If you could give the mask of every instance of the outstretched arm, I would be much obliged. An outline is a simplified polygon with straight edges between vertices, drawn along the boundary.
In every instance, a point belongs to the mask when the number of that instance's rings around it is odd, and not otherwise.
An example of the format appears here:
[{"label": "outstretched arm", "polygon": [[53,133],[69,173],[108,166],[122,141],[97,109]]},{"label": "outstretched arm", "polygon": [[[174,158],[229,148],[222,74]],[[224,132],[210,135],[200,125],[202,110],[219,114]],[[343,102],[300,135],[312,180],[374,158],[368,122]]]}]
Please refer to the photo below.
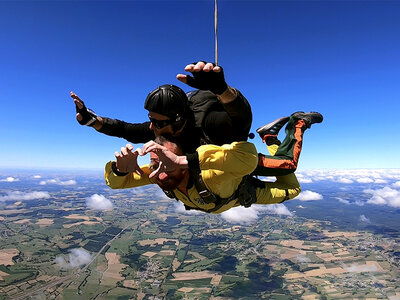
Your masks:
[{"label": "outstretched arm", "polygon": [[149,128],[150,122],[138,123],[130,123],[126,122],[116,119],[109,119],[111,118],[97,116],[94,112],[86,107],[82,99],[78,97],[78,95],[73,92],[70,93],[72,100],[73,98],[76,108],[76,116],[77,120],[81,125],[85,125],[90,126],[94,128],[98,131],[104,134],[117,137],[123,138],[130,142],[135,143],[144,143],[150,140],[154,139],[154,132]]}]

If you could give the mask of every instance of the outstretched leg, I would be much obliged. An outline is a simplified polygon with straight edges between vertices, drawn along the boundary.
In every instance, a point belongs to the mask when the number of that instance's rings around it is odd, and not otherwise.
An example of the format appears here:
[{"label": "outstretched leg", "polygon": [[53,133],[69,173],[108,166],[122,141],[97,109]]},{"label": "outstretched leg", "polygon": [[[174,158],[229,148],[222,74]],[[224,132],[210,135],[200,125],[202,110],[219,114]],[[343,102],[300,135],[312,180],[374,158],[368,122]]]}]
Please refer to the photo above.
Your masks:
[{"label": "outstretched leg", "polygon": [[285,130],[286,136],[284,140],[275,153],[270,153],[273,155],[266,155],[259,153],[259,160],[258,165],[252,175],[263,176],[273,176],[286,175],[292,173],[296,170],[302,147],[303,135],[305,130],[315,123],[321,123],[323,119],[322,115],[316,112],[307,113],[301,112],[297,112],[288,117],[279,119],[258,129],[257,131],[266,143],[269,149],[271,145],[278,145],[279,143],[276,137],[279,131],[284,125],[286,120],[288,123]]}]

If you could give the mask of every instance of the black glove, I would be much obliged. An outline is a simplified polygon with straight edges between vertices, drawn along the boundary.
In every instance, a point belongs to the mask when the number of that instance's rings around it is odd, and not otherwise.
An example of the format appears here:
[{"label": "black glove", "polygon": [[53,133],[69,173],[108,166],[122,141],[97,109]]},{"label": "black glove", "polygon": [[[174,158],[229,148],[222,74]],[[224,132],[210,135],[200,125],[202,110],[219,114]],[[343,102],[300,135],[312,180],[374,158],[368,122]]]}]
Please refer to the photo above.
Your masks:
[{"label": "black glove", "polygon": [[77,121],[80,123],[79,124],[88,126],[92,127],[94,126],[97,119],[97,114],[93,112],[93,111],[89,109],[83,104],[83,106],[80,110],[76,104],[76,112],[82,115],[82,119],[81,121]]},{"label": "black glove", "polygon": [[[201,90],[209,90],[215,94],[220,95],[228,88],[227,84],[225,81],[224,75],[222,67],[220,72],[209,71],[209,72],[202,71],[196,72],[191,72],[193,77],[187,75],[187,84],[192,87]],[[196,64],[196,62],[192,64]]]}]

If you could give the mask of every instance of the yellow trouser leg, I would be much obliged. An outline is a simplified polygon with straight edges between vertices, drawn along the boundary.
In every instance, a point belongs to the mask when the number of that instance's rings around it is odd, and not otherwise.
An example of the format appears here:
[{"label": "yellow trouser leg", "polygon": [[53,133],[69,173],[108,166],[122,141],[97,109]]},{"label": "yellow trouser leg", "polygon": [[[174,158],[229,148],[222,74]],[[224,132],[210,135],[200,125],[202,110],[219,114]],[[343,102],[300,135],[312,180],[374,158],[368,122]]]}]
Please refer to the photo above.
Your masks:
[{"label": "yellow trouser leg", "polygon": [[277,180],[274,182],[265,182],[265,188],[257,188],[256,192],[257,200],[256,204],[269,204],[280,203],[285,200],[292,199],[299,195],[301,191],[300,185],[294,173],[282,176],[276,176]]}]

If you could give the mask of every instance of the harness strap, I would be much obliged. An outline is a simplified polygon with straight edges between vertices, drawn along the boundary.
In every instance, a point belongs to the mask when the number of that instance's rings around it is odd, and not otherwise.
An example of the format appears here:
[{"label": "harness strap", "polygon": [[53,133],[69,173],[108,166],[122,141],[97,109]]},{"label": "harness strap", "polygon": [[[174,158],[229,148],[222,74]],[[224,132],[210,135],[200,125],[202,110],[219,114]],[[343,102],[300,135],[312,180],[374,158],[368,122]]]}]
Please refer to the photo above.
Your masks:
[{"label": "harness strap", "polygon": [[172,199],[174,199],[178,200],[178,199],[173,191],[171,191],[163,190],[163,191],[166,195],[168,197]]},{"label": "harness strap", "polygon": [[[209,190],[204,182],[202,178],[200,168],[188,168],[195,187],[198,193],[204,202],[208,204],[213,203],[215,204],[215,207],[211,209],[204,209],[192,207],[185,205],[185,210],[199,210],[210,213],[219,210],[223,206],[232,201],[235,200],[245,207],[249,207],[257,201],[256,196],[256,188],[263,188],[265,185],[265,183],[257,178],[250,176],[251,175],[244,176],[236,191],[229,197],[225,198],[220,197]],[[169,191],[163,190],[166,195],[170,198],[179,200],[173,191]],[[286,194],[285,201],[289,196],[288,190],[286,190]]]},{"label": "harness strap", "polygon": [[219,197],[213,193],[209,191],[202,178],[201,174],[201,170],[198,168],[189,168],[189,171],[194,184],[198,193],[205,203],[209,204],[210,203],[215,203],[217,202]]},{"label": "harness strap", "polygon": [[289,193],[288,189],[285,189],[285,197],[284,201],[291,199],[289,197]]}]

